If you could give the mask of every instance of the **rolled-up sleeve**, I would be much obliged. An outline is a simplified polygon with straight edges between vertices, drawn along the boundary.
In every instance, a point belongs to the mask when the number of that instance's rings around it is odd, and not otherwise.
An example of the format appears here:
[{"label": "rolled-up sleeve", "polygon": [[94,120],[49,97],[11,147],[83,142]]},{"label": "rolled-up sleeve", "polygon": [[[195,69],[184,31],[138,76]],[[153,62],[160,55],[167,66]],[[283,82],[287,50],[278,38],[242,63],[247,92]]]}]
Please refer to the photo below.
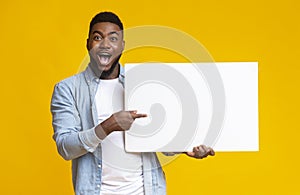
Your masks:
[{"label": "rolled-up sleeve", "polygon": [[54,131],[53,139],[55,140],[57,147],[59,153],[64,159],[69,160],[76,158],[85,154],[88,152],[94,152],[98,145],[101,141],[95,133],[94,127],[89,129],[82,129],[81,120],[72,91],[72,86],[67,85],[63,83],[60,83],[55,86],[52,97],[51,102],[52,123]]}]

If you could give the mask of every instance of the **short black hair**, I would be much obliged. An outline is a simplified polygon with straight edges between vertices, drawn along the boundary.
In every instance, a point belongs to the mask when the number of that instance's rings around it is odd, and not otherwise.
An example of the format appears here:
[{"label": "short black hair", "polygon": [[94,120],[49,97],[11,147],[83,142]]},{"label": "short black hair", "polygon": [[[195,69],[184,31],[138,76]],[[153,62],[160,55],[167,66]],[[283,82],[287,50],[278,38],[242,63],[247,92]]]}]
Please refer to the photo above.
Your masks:
[{"label": "short black hair", "polygon": [[95,24],[102,22],[108,22],[118,25],[121,30],[123,30],[123,25],[121,21],[117,15],[111,12],[107,12],[107,11],[105,12],[101,12],[99,13],[95,16],[93,18],[90,23],[89,30],[89,35],[90,35],[92,28]]}]

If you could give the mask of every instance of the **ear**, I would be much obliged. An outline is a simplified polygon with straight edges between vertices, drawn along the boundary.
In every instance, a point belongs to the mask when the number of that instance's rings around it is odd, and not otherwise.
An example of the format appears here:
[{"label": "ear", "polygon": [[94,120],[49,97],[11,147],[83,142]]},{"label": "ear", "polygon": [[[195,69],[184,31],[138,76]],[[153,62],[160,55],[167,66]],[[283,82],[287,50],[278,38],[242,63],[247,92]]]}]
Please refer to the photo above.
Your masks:
[{"label": "ear", "polygon": [[124,51],[125,45],[125,41],[123,39],[122,44],[122,53]]},{"label": "ear", "polygon": [[89,52],[89,38],[87,38],[86,43],[86,47]]}]

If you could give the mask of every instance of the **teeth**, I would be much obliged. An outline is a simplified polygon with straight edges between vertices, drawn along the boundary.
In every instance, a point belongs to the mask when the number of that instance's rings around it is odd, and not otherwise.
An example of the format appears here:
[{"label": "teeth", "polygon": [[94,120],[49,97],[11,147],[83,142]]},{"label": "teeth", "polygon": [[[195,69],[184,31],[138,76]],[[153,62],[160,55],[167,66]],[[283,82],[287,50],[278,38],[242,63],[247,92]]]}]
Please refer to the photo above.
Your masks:
[{"label": "teeth", "polygon": [[103,52],[104,53],[100,53],[97,55],[104,56],[111,56],[111,54]]}]

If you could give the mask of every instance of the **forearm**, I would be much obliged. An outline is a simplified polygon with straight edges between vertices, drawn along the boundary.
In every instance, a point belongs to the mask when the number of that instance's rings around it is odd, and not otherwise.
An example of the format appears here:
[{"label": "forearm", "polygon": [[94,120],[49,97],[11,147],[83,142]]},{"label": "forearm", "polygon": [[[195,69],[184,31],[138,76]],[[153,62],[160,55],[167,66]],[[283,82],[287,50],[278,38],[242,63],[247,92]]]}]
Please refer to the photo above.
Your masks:
[{"label": "forearm", "polygon": [[80,157],[88,152],[94,152],[101,141],[101,139],[100,139],[96,136],[94,128],[78,132],[66,132],[60,131],[54,134],[54,138],[56,142],[57,148],[59,153],[64,159],[69,160]]},{"label": "forearm", "polygon": [[106,121],[108,120],[104,121],[97,126],[95,128],[95,133],[98,138],[102,140],[112,132],[111,127],[111,125]]},{"label": "forearm", "polygon": [[105,137],[118,128],[117,123],[114,117],[110,117],[95,127],[87,130],[79,131],[75,131],[71,133],[65,130],[63,130],[64,128],[60,126],[56,126],[56,132],[60,133],[55,133],[54,138],[56,141],[58,150],[60,154],[64,159],[68,160],[76,158],[85,154],[88,152],[94,152],[99,144]]},{"label": "forearm", "polygon": [[95,128],[95,132],[98,138],[102,140],[112,132],[116,129],[118,129],[118,125],[114,117],[112,116],[102,122],[97,126]]}]

